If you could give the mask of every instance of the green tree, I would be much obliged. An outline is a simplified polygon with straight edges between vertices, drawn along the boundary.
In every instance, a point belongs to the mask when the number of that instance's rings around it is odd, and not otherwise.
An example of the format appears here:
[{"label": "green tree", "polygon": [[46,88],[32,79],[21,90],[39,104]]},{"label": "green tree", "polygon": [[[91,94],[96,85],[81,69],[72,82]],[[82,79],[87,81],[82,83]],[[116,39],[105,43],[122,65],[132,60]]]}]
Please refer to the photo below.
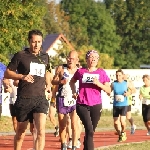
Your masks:
[{"label": "green tree", "polygon": [[71,31],[70,39],[74,42],[75,42],[76,48],[78,49],[83,45],[87,45],[95,47],[98,51],[102,53],[106,53],[110,55],[114,55],[117,49],[119,49],[120,42],[120,38],[116,33],[116,29],[114,24],[114,20],[111,17],[109,11],[106,10],[105,5],[101,2],[97,2],[93,0],[62,0],[61,3],[62,8],[65,12],[65,16],[69,16],[69,22],[72,33]]},{"label": "green tree", "polygon": [[113,17],[116,24],[117,29],[117,33],[121,38],[121,47],[118,51],[117,49],[117,53],[115,56],[115,65],[124,68],[139,68],[140,64],[145,63],[150,63],[150,53],[149,55],[150,47],[149,41],[150,37],[150,22],[149,24],[150,16],[150,12],[149,8],[150,4],[150,1],[146,0],[124,0],[126,1],[120,0],[116,0],[118,1],[112,0],[106,0],[103,2],[105,2],[107,9],[109,9],[112,16]]},{"label": "green tree", "polygon": [[0,54],[2,54],[6,57],[8,58],[9,55],[21,50],[22,48],[28,44],[27,41],[27,35],[29,30],[34,29],[38,29],[43,31],[44,33],[43,27],[44,29],[43,22],[43,15],[44,17],[46,11],[46,7],[44,7],[46,3],[46,1],[40,0],[25,0],[21,1],[17,0],[12,1],[10,0],[1,0],[0,5],[0,30],[1,34],[0,39]]},{"label": "green tree", "polygon": [[69,38],[70,30],[69,24],[68,21],[68,17],[64,15],[66,13],[61,9],[60,8],[60,4],[57,4],[55,0],[50,0],[48,4],[47,2],[47,8],[48,10],[45,16],[44,17],[44,21],[45,29],[48,34],[57,33],[61,33],[67,38]]}]

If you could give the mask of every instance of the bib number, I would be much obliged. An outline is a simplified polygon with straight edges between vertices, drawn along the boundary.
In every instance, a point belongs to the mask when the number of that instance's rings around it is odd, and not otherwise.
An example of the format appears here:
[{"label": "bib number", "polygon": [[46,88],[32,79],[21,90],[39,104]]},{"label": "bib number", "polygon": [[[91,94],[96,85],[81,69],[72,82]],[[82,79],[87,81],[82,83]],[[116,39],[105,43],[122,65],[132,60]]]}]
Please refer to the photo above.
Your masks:
[{"label": "bib number", "polygon": [[143,103],[141,104],[150,105],[150,99],[143,99],[142,102]]},{"label": "bib number", "polygon": [[64,99],[64,106],[74,106],[76,104],[76,100],[74,98],[70,98],[66,97]]},{"label": "bib number", "polygon": [[45,65],[44,64],[32,63],[31,61],[30,66],[30,74],[32,75],[41,76],[39,77],[44,77],[45,73]]},{"label": "bib number", "polygon": [[85,73],[83,74],[82,83],[93,83],[93,79],[95,78],[99,79],[99,74],[91,74]]},{"label": "bib number", "polygon": [[115,95],[115,100],[118,102],[123,102],[124,100],[124,96],[122,95]]}]

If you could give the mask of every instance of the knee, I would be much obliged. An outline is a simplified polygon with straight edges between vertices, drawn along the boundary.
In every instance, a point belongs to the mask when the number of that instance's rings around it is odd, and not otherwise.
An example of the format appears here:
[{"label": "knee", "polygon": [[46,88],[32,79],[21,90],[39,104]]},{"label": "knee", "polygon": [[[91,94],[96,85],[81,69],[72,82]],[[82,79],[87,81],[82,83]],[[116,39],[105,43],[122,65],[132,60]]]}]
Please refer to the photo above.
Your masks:
[{"label": "knee", "polygon": [[18,130],[17,128],[16,136],[16,140],[18,140],[22,139],[22,141],[25,135],[25,129],[23,128],[19,128]]},{"label": "knee", "polygon": [[87,133],[89,137],[90,136],[93,137],[94,133],[92,126],[91,128],[87,129]]},{"label": "knee", "polygon": [[59,124],[59,130],[63,130],[67,127],[67,123],[62,121],[60,121]]},{"label": "knee", "polygon": [[[41,130],[37,130],[37,135],[40,136],[45,136],[45,129],[39,129]],[[35,130],[36,130],[36,129],[35,128]]]}]

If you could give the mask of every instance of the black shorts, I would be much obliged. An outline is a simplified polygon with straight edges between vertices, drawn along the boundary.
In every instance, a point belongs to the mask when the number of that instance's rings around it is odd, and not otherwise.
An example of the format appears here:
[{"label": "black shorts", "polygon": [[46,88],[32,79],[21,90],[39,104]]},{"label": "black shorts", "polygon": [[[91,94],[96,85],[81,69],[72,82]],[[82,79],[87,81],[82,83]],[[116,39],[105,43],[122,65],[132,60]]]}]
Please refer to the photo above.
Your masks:
[{"label": "black shorts", "polygon": [[146,122],[150,121],[150,105],[142,104],[142,111],[143,121]]},{"label": "black shorts", "polygon": [[33,122],[33,113],[42,113],[47,114],[49,105],[48,101],[47,101],[45,96],[42,97],[38,96],[40,97],[26,98],[22,97],[18,97],[15,103],[16,114],[16,118],[18,122],[23,122],[29,120],[32,122]]},{"label": "black shorts", "polygon": [[129,105],[128,108],[127,112],[131,111],[131,105]]},{"label": "black shorts", "polygon": [[113,106],[113,117],[119,117],[119,115],[122,116],[126,116],[128,110],[128,106]]},{"label": "black shorts", "polygon": [[12,117],[16,117],[16,112],[14,104],[9,104],[10,113]]}]

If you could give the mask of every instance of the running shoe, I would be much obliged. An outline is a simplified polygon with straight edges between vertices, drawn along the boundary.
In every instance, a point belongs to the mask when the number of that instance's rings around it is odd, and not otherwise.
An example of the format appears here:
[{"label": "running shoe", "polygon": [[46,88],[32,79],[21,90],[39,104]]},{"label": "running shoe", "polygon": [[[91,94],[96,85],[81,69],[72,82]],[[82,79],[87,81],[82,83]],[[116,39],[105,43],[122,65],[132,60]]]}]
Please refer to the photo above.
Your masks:
[{"label": "running shoe", "polygon": [[149,136],[150,136],[150,131],[148,131],[146,135]]},{"label": "running shoe", "polygon": [[66,143],[62,143],[64,144],[61,144],[61,150],[67,150],[67,146]]},{"label": "running shoe", "polygon": [[59,135],[59,127],[57,126],[56,128],[55,126],[56,132],[54,132],[55,137],[58,137]]},{"label": "running shoe", "polygon": [[80,149],[81,143],[78,139],[76,148],[79,149]]},{"label": "running shoe", "polygon": [[136,129],[136,125],[133,125],[131,128],[131,134],[134,134]]},{"label": "running shoe", "polygon": [[119,137],[118,142],[121,142],[126,141],[127,137],[126,136],[126,132],[122,132],[120,136],[119,134]]},{"label": "running shoe", "polygon": [[67,148],[70,148],[71,150],[72,146],[72,140],[69,140],[68,145],[67,143]]}]

